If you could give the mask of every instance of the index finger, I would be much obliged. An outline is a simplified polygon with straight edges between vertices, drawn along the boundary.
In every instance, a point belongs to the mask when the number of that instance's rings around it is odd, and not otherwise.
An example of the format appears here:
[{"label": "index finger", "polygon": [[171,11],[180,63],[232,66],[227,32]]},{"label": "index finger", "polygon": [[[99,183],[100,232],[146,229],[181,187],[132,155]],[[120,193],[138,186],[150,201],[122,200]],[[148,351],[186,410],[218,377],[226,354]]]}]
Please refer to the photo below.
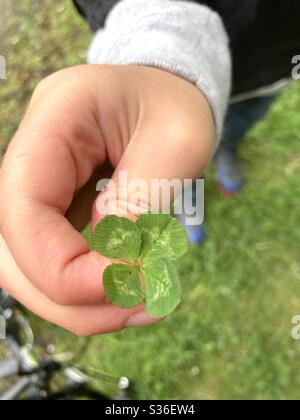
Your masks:
[{"label": "index finger", "polygon": [[[75,194],[89,179],[95,168],[101,165],[105,158],[101,135],[88,106],[82,106],[79,115],[76,111],[79,105],[75,102],[66,104],[64,109],[61,104],[53,106],[45,119],[45,107],[40,110],[34,110],[34,118],[28,114],[10,146],[1,171],[1,215],[0,220],[2,233],[17,264],[28,279],[49,298],[58,304],[77,305],[96,303],[104,297],[102,282],[103,271],[110,261],[89,250],[88,244],[81,235],[71,225],[64,216],[72,201]],[[74,91],[72,98],[76,98]]]}]

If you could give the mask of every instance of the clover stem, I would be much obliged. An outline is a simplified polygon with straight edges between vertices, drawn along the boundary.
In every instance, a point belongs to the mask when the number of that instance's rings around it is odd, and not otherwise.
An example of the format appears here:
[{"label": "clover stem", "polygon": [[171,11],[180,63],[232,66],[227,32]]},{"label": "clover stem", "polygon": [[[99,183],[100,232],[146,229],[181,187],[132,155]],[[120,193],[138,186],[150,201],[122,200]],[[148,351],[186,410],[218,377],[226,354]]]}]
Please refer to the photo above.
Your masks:
[{"label": "clover stem", "polygon": [[138,275],[141,285],[141,286],[143,290],[145,286],[143,274],[142,274],[141,270],[139,270]]}]

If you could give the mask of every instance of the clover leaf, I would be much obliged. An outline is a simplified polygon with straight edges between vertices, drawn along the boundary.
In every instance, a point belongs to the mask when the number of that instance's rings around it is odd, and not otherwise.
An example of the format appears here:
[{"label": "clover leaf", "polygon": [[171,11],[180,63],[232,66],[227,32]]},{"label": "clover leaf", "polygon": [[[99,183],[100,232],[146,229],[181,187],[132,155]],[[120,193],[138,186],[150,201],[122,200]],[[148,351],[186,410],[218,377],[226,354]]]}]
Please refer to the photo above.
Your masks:
[{"label": "clover leaf", "polygon": [[118,261],[107,267],[104,273],[104,288],[107,296],[112,303],[122,308],[132,308],[145,301],[146,311],[151,317],[164,317],[171,313],[181,301],[181,287],[177,270],[172,262],[185,254],[188,249],[187,235],[184,229],[176,219],[169,215],[161,214],[144,214],[134,223],[127,219],[114,216],[106,216],[96,227],[93,240],[93,247],[95,251],[108,258]]},{"label": "clover leaf", "polygon": [[126,218],[122,218],[112,215],[110,215],[103,219],[96,227],[94,234],[94,249],[103,256],[114,259],[119,259],[133,261],[139,258],[141,245],[141,233],[137,225]]},{"label": "clover leaf", "polygon": [[139,274],[138,269],[129,265],[121,264],[113,264],[108,266],[104,274],[104,285],[107,297],[115,304],[122,308],[129,308],[134,307],[142,303],[144,299],[144,295],[139,278]]},{"label": "clover leaf", "polygon": [[137,224],[141,231],[142,235],[142,242],[141,255],[143,258],[154,259],[166,259],[175,260],[182,256],[187,252],[188,248],[187,236],[185,231],[181,224],[174,218],[169,215],[163,214],[144,214],[137,219]]},{"label": "clover leaf", "polygon": [[180,302],[181,298],[181,287],[177,270],[171,261],[163,260],[151,260],[146,261],[142,271],[144,279],[144,283],[146,300],[146,310],[152,317],[163,317],[172,312]]}]

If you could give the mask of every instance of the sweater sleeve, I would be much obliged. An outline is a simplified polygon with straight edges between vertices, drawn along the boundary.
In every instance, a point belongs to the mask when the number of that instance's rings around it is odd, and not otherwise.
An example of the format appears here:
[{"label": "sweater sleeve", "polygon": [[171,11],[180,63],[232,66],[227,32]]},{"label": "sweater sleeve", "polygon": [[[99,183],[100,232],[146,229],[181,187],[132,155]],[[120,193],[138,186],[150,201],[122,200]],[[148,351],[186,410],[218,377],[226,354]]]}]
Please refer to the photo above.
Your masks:
[{"label": "sweater sleeve", "polygon": [[224,118],[229,100],[231,85],[231,57],[229,47],[229,41],[220,16],[207,7],[188,1],[156,0],[122,0],[117,3],[111,11],[106,20],[104,28],[100,29],[95,35],[88,52],[88,62],[92,64],[115,64],[120,65],[133,64],[149,66],[160,68],[178,75],[188,80],[196,85],[206,97],[211,107],[214,116],[217,140],[220,141]]}]

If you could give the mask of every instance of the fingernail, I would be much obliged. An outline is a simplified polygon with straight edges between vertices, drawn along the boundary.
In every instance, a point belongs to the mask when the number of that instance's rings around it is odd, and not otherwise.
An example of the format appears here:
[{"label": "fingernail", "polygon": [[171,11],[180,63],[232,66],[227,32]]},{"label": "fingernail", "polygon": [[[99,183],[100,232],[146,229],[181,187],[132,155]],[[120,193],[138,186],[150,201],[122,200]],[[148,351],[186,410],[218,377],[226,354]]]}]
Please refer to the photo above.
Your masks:
[{"label": "fingernail", "polygon": [[125,326],[128,328],[134,327],[138,327],[155,324],[163,320],[159,318],[153,318],[149,317],[147,313],[144,311],[142,312],[140,312],[130,317],[127,321]]}]

